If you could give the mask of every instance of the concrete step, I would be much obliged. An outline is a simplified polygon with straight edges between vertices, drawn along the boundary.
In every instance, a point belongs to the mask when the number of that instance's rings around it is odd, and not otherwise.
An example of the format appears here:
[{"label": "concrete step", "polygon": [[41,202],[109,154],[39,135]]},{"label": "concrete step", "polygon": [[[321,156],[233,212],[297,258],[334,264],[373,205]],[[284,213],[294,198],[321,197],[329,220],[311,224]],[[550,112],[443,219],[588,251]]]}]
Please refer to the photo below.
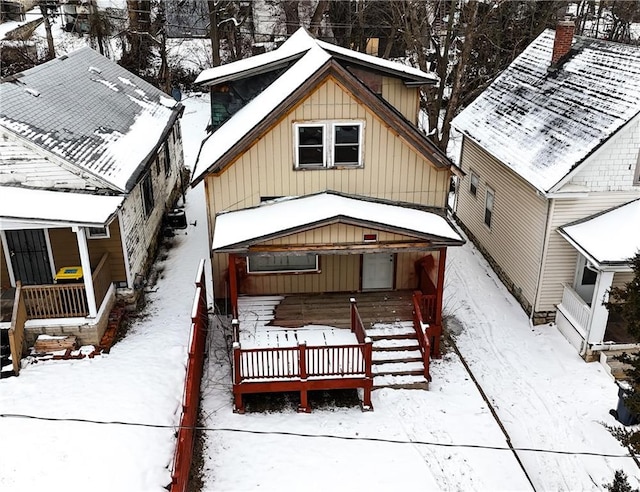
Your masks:
[{"label": "concrete step", "polygon": [[372,366],[373,375],[390,375],[394,376],[405,375],[420,375],[424,373],[424,366],[422,362],[393,362],[389,363],[374,363]]},{"label": "concrete step", "polygon": [[402,362],[418,362],[422,361],[422,356],[420,350],[396,350],[380,351],[374,349],[372,356],[374,364],[383,362],[385,363]]},{"label": "concrete step", "polygon": [[411,375],[394,376],[388,375],[381,376],[375,376],[373,379],[373,389],[389,388],[394,389],[414,389],[427,390],[429,386],[429,382],[423,376]]}]

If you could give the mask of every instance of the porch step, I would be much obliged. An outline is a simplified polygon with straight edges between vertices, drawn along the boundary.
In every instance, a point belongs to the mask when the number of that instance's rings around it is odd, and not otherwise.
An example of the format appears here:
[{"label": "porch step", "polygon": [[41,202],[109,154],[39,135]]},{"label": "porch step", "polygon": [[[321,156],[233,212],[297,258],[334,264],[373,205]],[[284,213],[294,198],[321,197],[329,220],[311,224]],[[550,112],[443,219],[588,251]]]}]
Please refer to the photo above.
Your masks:
[{"label": "porch step", "polygon": [[373,342],[373,352],[392,351],[406,351],[419,350],[419,343],[417,338],[400,338],[396,339],[380,339]]},{"label": "porch step", "polygon": [[422,357],[420,350],[384,350],[382,351],[374,349],[372,356],[373,362],[374,364],[385,363],[408,362],[422,362]]},{"label": "porch step", "polygon": [[382,376],[385,375],[397,376],[408,375],[421,375],[424,371],[424,366],[422,362],[393,362],[389,363],[376,363],[372,365],[373,374]]},{"label": "porch step", "polygon": [[391,388],[392,389],[416,389],[427,390],[429,386],[429,382],[423,376],[413,375],[382,375],[373,377],[373,389]]},{"label": "porch step", "polygon": [[392,326],[375,324],[366,330],[367,335],[373,340],[407,338],[416,338],[416,334],[412,322],[400,322],[392,324]]}]

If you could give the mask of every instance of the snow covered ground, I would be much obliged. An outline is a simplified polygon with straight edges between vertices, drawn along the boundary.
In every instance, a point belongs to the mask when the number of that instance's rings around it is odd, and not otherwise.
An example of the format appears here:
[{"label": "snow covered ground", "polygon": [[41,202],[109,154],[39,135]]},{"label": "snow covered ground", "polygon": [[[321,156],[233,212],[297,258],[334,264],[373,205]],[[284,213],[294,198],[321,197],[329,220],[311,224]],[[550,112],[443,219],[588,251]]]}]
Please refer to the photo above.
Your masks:
[{"label": "snow covered ground", "polygon": [[[179,422],[196,269],[200,258],[207,257],[207,232],[203,188],[199,187],[187,194],[186,216],[190,225],[170,241],[171,247],[165,251],[166,259],[157,262],[158,280],[147,297],[147,305],[132,325],[125,339],[115,345],[109,354],[90,359],[40,362],[23,367],[19,377],[0,380],[0,440],[2,447],[0,462],[0,490],[4,492],[43,491],[162,491],[171,480],[169,468],[172,462],[175,443],[175,431],[172,427]],[[206,126],[209,109],[206,99],[194,97],[185,101],[186,108],[183,129],[186,162],[192,165]],[[29,419],[5,416],[8,414],[64,419],[73,419],[150,424],[170,427],[164,428]]]},{"label": "snow covered ground", "polygon": [[[432,365],[433,380],[429,391],[384,389],[373,392],[374,412],[362,413],[359,408],[326,408],[299,415],[292,406],[278,413],[232,414],[229,366],[223,351],[213,349],[203,385],[203,415],[210,430],[206,432],[205,490],[397,490],[401,489],[488,490],[528,490],[532,488],[489,409],[457,355],[451,352]],[[449,251],[445,309],[459,324],[457,344],[517,448],[624,455],[625,451],[602,425],[616,423],[607,412],[617,404],[616,386],[599,364],[582,362],[553,326],[531,327],[525,314],[471,245]],[[200,257],[208,257],[203,189],[199,186],[187,195],[188,230],[174,238],[165,260],[159,262],[160,278],[148,296],[149,303],[124,340],[115,345],[110,354],[91,360],[41,362],[25,367],[18,378],[0,380],[0,414],[21,414],[45,417],[146,423],[172,426],[178,422],[195,270]],[[0,462],[0,490],[159,491],[169,482],[175,435],[173,429],[1,417],[0,433],[3,450]],[[631,459],[522,451],[516,452],[537,490],[597,490],[612,480],[614,470],[623,468],[630,477],[640,477],[640,471]],[[192,96],[184,101],[183,133],[186,161],[192,165],[208,119],[208,98]]]}]

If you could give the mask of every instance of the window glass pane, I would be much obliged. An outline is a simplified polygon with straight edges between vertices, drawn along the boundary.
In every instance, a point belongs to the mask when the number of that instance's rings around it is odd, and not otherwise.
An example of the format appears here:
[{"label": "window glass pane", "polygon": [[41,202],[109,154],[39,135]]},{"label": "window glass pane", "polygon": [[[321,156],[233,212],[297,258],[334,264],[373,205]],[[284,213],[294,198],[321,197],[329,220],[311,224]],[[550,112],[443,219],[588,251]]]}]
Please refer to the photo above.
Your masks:
[{"label": "window glass pane", "polygon": [[487,226],[491,228],[492,215],[494,200],[494,195],[491,191],[487,190],[486,196],[484,221]]},{"label": "window glass pane", "polygon": [[590,269],[585,265],[583,272],[581,285],[595,285],[597,278],[597,272],[594,271]]},{"label": "window glass pane", "polygon": [[479,181],[479,179],[477,175],[472,173],[471,175],[470,184],[470,192],[474,195],[476,195]]},{"label": "window glass pane", "polygon": [[318,165],[322,166],[324,162],[323,159],[323,150],[322,146],[318,147],[300,147],[298,150],[298,165]]},{"label": "window glass pane", "polygon": [[337,164],[359,164],[359,146],[336,146],[335,149],[334,162]]},{"label": "window glass pane", "polygon": [[323,127],[298,127],[299,134],[299,138],[298,142],[300,146],[314,145],[312,146],[318,145],[322,146],[323,142]]},{"label": "window glass pane", "polygon": [[290,256],[258,257],[249,257],[248,262],[249,272],[280,272],[317,271],[317,255],[311,254],[306,255]]},{"label": "window glass pane", "polygon": [[352,143],[359,143],[359,125],[350,125],[348,126],[335,126],[335,144]]}]

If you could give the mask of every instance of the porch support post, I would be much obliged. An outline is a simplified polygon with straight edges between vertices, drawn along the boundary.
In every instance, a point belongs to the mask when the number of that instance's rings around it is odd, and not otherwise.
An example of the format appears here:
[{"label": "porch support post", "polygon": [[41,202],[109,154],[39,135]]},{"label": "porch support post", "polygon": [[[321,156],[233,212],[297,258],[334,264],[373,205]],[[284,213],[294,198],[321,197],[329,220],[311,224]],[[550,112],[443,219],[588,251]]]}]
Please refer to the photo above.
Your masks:
[{"label": "porch support post", "polygon": [[591,304],[591,312],[588,329],[587,342],[590,344],[599,343],[603,341],[609,314],[608,310],[602,303],[608,301],[608,292],[612,285],[614,272],[606,271],[599,271],[597,277]]},{"label": "porch support post", "polygon": [[83,227],[74,227],[73,229],[76,234],[80,257],[87,301],[87,307],[89,312],[88,317],[93,318],[97,317],[97,311],[93,283],[91,266],[85,230]]},{"label": "porch support post", "polygon": [[230,290],[230,297],[232,308],[232,314],[234,318],[238,318],[238,292],[237,279],[236,258],[236,254],[229,254],[229,265],[228,269]]},{"label": "porch support post", "polygon": [[446,257],[446,248],[439,248],[439,255],[437,276],[436,295],[435,331],[433,339],[433,358],[441,358],[440,345],[440,339],[442,335],[442,306],[443,302],[444,280]]}]

